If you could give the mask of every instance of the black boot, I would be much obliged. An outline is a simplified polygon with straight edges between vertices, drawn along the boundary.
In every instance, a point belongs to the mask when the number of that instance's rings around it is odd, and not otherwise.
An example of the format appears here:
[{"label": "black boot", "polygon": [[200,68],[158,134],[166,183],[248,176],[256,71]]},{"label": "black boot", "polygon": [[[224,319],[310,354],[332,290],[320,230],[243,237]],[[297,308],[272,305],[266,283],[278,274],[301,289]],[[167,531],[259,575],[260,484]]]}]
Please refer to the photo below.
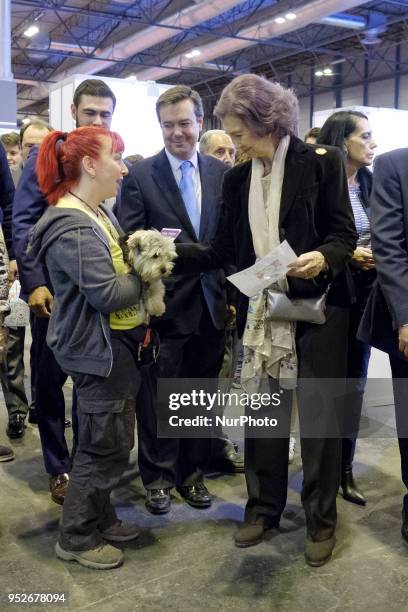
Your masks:
[{"label": "black boot", "polygon": [[342,471],[341,485],[343,493],[343,498],[348,501],[355,504],[360,505],[366,505],[366,500],[363,494],[358,488],[355,483],[353,476],[352,469],[352,465],[343,466]]}]

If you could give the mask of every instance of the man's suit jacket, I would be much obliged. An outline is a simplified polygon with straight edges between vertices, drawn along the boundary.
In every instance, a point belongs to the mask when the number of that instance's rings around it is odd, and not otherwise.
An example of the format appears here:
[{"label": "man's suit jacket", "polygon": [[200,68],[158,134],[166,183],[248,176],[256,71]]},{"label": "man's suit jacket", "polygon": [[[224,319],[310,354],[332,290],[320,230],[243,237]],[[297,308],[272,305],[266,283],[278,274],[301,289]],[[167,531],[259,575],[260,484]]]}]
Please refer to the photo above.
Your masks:
[{"label": "man's suit jacket", "polygon": [[359,338],[392,355],[404,359],[403,355],[398,349],[398,327],[408,323],[408,178],[407,174],[408,164],[408,147],[380,155],[375,161],[371,199],[371,226],[372,244],[378,279],[378,286],[375,286],[370,297],[360,326]]},{"label": "man's suit jacket", "polygon": [[[122,188],[121,201],[116,210],[119,223],[127,233],[138,229],[163,228],[176,228],[181,230],[176,243],[197,242],[196,237],[164,148],[159,154],[141,161],[134,165],[125,179]],[[174,275],[166,280],[166,313],[154,322],[162,335],[190,334],[198,332],[203,306],[202,293],[208,307],[214,326],[218,329],[223,329],[226,311],[225,290],[225,277],[222,269],[201,273]],[[210,241],[214,236],[218,223],[221,204],[222,179],[227,166],[215,158],[198,154],[202,196],[201,203],[200,241]]]},{"label": "man's suit jacket", "polygon": [[23,295],[27,296],[36,288],[40,286],[48,286],[51,291],[51,286],[45,266],[37,262],[34,256],[26,251],[28,243],[29,231],[37,222],[48,207],[47,201],[39,188],[36,172],[36,163],[39,149],[37,146],[32,148],[26,161],[16,190],[13,208],[13,239]]},{"label": "man's suit jacket", "polygon": [[11,260],[15,258],[13,247],[12,232],[12,214],[14,193],[15,191],[14,186],[5,151],[0,143],[0,222],[2,227],[9,258]]},{"label": "man's suit jacket", "polygon": [[[343,161],[340,151],[333,147],[306,145],[296,137],[291,137],[285,164],[279,221],[279,233],[281,242],[286,239],[297,255],[316,250],[322,252],[329,266],[329,272],[321,274],[312,281],[288,277],[290,297],[310,297],[321,295],[330,281],[332,285],[327,304],[347,306],[349,302],[349,288],[344,271],[356,246],[357,234],[348,192],[347,180]],[[236,266],[238,272],[254,264],[256,260],[249,221],[248,205],[252,163],[247,162],[231,169],[224,177],[223,196],[223,207],[219,226],[215,237],[208,246],[177,245],[180,260],[176,260],[176,272],[197,269],[207,269],[221,261]],[[238,297],[237,327],[241,335],[245,325],[249,299],[240,293]]]},{"label": "man's suit jacket", "polygon": [[390,152],[379,156],[375,163],[371,201],[371,220],[372,242],[379,282],[391,312],[393,322],[395,329],[408,322],[408,174],[408,148]]}]

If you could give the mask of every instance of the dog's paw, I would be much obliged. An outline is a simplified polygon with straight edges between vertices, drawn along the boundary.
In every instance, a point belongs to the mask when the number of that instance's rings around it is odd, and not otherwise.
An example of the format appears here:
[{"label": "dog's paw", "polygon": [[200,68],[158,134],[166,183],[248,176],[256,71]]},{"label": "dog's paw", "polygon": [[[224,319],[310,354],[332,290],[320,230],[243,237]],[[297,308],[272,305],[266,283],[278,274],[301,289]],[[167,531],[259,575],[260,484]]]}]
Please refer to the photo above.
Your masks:
[{"label": "dog's paw", "polygon": [[145,303],[145,308],[149,315],[154,316],[161,316],[165,313],[166,309],[164,301],[160,301],[152,299],[151,300],[147,299]]}]

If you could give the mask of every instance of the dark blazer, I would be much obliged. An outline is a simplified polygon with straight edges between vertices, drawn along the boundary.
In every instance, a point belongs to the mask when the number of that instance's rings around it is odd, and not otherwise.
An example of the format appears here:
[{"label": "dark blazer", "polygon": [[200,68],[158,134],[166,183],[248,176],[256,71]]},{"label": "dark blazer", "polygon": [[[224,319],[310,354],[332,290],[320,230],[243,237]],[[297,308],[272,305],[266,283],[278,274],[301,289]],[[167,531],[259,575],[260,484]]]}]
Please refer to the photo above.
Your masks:
[{"label": "dark blazer", "polygon": [[[117,207],[116,212],[120,225],[127,232],[143,229],[155,228],[159,230],[166,227],[181,229],[177,242],[198,242],[196,237],[164,148],[159,154],[141,161],[131,167],[123,183],[120,203]],[[203,294],[216,329],[224,328],[226,310],[225,289],[225,277],[222,269],[208,271],[204,274],[194,273],[175,275],[166,280],[166,313],[153,323],[163,335],[170,334],[187,334],[198,332],[203,305],[202,296]],[[213,157],[198,154],[198,161],[200,173],[202,199],[201,206],[200,241],[210,241],[214,236],[218,223],[221,206],[221,191],[223,176],[227,166]]]},{"label": "dark blazer", "polygon": [[2,227],[9,258],[11,260],[15,258],[12,239],[12,213],[14,193],[14,183],[9,168],[6,154],[4,148],[0,144],[0,222]]},{"label": "dark blazer", "polygon": [[[322,294],[329,282],[333,282],[327,302],[333,305],[347,305],[348,290],[343,271],[355,248],[357,236],[353,215],[349,199],[347,181],[342,157],[338,148],[306,145],[296,137],[291,137],[285,164],[279,223],[279,232],[281,241],[286,239],[297,255],[316,250],[322,252],[329,266],[329,272],[320,274],[315,280],[305,280],[288,277],[290,297],[312,297]],[[210,243],[210,247],[203,245],[191,249],[191,245],[176,245],[180,258],[176,264],[176,270],[211,267],[220,261],[235,264],[240,271],[254,264],[256,260],[248,216],[248,204],[251,175],[251,161],[237,166],[226,173],[223,188],[223,209],[216,236]],[[239,293],[237,318],[238,332],[242,334],[245,324],[249,298]]]},{"label": "dark blazer", "polygon": [[408,160],[408,147],[386,153],[378,157],[375,162],[371,200],[371,227],[372,243],[378,278],[378,284],[370,296],[359,331],[359,337],[374,346],[389,353],[404,358],[398,350],[397,330],[400,326],[408,323],[408,180],[407,176]]},{"label": "dark blazer", "polygon": [[[359,268],[351,263],[349,268],[353,282],[353,293],[355,300],[359,306],[360,311],[364,308],[374,283],[375,283],[377,275],[375,269],[363,270]],[[360,186],[361,198],[361,202],[369,220],[371,219],[370,199],[372,187],[372,173],[368,168],[364,167],[357,172],[357,180]]]},{"label": "dark blazer", "polygon": [[39,148],[33,147],[25,164],[15,194],[13,209],[13,238],[23,295],[28,295],[36,288],[40,286],[47,286],[52,289],[45,266],[37,261],[33,254],[26,253],[29,232],[48,208],[48,203],[39,188],[35,167]]},{"label": "dark blazer", "polygon": [[362,203],[367,213],[368,217],[370,217],[370,198],[372,187],[372,172],[368,168],[364,167],[357,172],[357,179],[360,186]]}]

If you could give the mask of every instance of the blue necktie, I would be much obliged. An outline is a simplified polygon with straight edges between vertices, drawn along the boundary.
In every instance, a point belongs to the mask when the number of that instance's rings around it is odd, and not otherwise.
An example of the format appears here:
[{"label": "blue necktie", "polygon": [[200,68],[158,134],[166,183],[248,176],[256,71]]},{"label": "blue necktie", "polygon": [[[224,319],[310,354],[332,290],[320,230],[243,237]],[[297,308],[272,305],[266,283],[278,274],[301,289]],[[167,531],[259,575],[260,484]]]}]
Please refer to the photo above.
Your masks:
[{"label": "blue necktie", "polygon": [[190,161],[184,161],[180,166],[182,174],[181,180],[179,186],[186,209],[197,238],[199,237],[200,223],[200,212],[198,206],[195,189],[194,176],[195,169],[193,165]]}]

